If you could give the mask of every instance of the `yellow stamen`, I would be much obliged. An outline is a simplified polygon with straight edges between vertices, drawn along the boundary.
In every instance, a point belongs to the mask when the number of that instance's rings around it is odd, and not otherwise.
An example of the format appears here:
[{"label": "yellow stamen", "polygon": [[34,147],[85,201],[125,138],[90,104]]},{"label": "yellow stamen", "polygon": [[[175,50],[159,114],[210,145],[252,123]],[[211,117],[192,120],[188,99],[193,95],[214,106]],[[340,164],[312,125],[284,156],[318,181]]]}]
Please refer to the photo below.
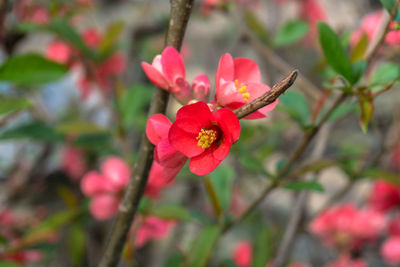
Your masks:
[{"label": "yellow stamen", "polygon": [[211,129],[205,130],[206,129],[201,129],[201,130],[196,138],[198,141],[197,145],[205,149],[209,148],[213,142],[217,139],[217,133],[215,130]]},{"label": "yellow stamen", "polygon": [[244,83],[240,83],[240,85],[238,80],[236,80],[234,81],[235,85],[237,91],[242,94],[242,98],[243,97],[245,102],[247,103],[250,96],[250,94],[247,89],[246,85]]}]

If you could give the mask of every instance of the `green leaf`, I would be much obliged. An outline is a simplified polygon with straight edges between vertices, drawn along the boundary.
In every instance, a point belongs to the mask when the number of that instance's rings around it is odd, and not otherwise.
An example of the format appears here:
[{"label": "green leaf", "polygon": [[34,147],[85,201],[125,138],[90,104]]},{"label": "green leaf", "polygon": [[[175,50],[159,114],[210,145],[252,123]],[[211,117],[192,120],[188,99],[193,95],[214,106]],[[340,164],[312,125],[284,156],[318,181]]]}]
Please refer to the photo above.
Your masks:
[{"label": "green leaf", "polygon": [[286,22],[278,31],[275,37],[274,44],[279,47],[293,44],[302,39],[307,33],[309,29],[309,28],[308,24],[303,21],[299,20],[293,20]]},{"label": "green leaf", "polygon": [[189,211],[182,206],[176,205],[167,204],[163,204],[154,207],[150,210],[150,214],[151,214],[157,217],[165,219],[172,219],[185,221],[189,221],[191,220],[191,216]]},{"label": "green leaf", "polygon": [[202,267],[207,266],[207,263],[213,251],[214,246],[219,236],[221,231],[218,226],[213,225],[211,226],[207,226],[200,231],[193,242],[187,258],[188,266],[193,267]]},{"label": "green leaf", "polygon": [[278,108],[288,114],[290,118],[297,122],[301,127],[305,127],[309,121],[310,115],[310,109],[308,104],[304,96],[300,93],[296,91],[288,91],[279,98]]},{"label": "green leaf", "polygon": [[102,53],[107,53],[108,51],[113,49],[116,44],[118,39],[121,34],[124,25],[122,21],[118,21],[113,23],[107,27],[107,30],[101,43],[100,44],[99,51]]},{"label": "green leaf", "polygon": [[262,226],[257,236],[254,246],[254,250],[252,263],[251,267],[265,267],[270,259],[271,259],[272,254],[271,247],[272,241],[271,243],[270,234],[268,228],[264,226]]},{"label": "green leaf", "polygon": [[329,25],[323,22],[319,22],[318,25],[319,38],[321,46],[327,61],[330,66],[338,73],[348,80],[350,84],[355,84],[355,78],[353,74],[353,70],[352,65],[348,56],[338,37],[335,32],[331,29]]},{"label": "green leaf", "polygon": [[86,236],[85,231],[82,227],[81,225],[75,223],[71,227],[68,234],[67,238],[67,242],[68,250],[72,260],[73,265],[76,266],[81,266],[83,258],[84,258],[86,245]]},{"label": "green leaf", "polygon": [[368,37],[366,33],[364,33],[358,42],[353,49],[351,53],[351,61],[354,62],[362,59],[368,47],[369,42],[368,41]]},{"label": "green leaf", "polygon": [[366,170],[363,174],[363,176],[366,176],[373,179],[382,179],[387,181],[398,186],[400,186],[400,181],[398,175],[398,174],[386,170],[375,168],[374,168]]},{"label": "green leaf", "polygon": [[218,199],[222,209],[224,211],[229,207],[231,200],[231,195],[233,183],[234,174],[235,174],[233,169],[232,168],[224,167],[221,166],[213,171],[210,175],[210,180],[213,186]]},{"label": "green leaf", "polygon": [[360,119],[360,125],[362,129],[363,132],[366,133],[368,128],[368,125],[373,115],[374,110],[374,106],[373,99],[367,96],[365,96],[361,94],[360,96],[359,94],[359,103],[361,112]]},{"label": "green leaf", "polygon": [[255,157],[251,156],[252,155],[245,153],[247,154],[242,154],[238,155],[240,156],[239,160],[242,165],[246,168],[256,173],[261,173],[267,176],[270,176],[270,174],[264,169],[262,161]]},{"label": "green leaf", "polygon": [[29,108],[33,105],[32,104],[29,100],[24,98],[10,97],[1,97],[0,95],[0,115],[1,115],[12,112],[16,112],[25,109]]},{"label": "green leaf", "polygon": [[352,65],[354,77],[354,83],[358,82],[362,75],[365,71],[367,64],[367,62],[363,60],[361,60],[356,62]]},{"label": "green leaf", "polygon": [[182,254],[177,252],[172,252],[174,253],[170,253],[170,254],[164,265],[164,267],[178,267],[182,266],[184,262],[184,258]]},{"label": "green leaf", "polygon": [[12,128],[6,130],[0,133],[0,140],[15,139],[31,139],[47,141],[51,141],[55,142],[63,140],[63,135],[58,133],[51,127],[39,121],[33,121],[35,122],[30,122],[23,124],[18,125]]},{"label": "green leaf", "polygon": [[106,130],[98,125],[90,122],[82,121],[71,121],[69,122],[65,122],[58,125],[57,124],[56,130],[59,132],[64,134],[81,135],[95,134],[104,133]]},{"label": "green leaf", "polygon": [[284,187],[285,188],[289,190],[298,191],[309,190],[319,192],[324,192],[324,189],[322,185],[317,181],[294,181],[286,184]]},{"label": "green leaf", "polygon": [[8,261],[0,261],[0,266],[3,267],[23,267],[23,266],[18,264],[14,262]]},{"label": "green leaf", "polygon": [[379,91],[392,82],[398,79],[400,75],[400,68],[397,63],[387,62],[386,63],[380,64],[375,70],[371,79],[370,84],[371,84],[370,88],[372,92],[376,92]]},{"label": "green leaf", "polygon": [[380,0],[382,4],[389,13],[391,13],[395,5],[396,0]]},{"label": "green leaf", "polygon": [[55,62],[49,60],[38,54],[30,53],[26,54],[10,57],[3,65],[0,66],[0,81],[10,82],[15,83],[21,85],[35,85],[53,82],[61,78],[65,75],[67,71],[66,67]]},{"label": "green leaf", "polygon": [[153,88],[151,87],[139,84],[135,84],[134,86],[124,91],[119,98],[118,106],[122,117],[125,128],[129,129],[133,126],[144,128],[146,124],[147,118],[147,105],[149,105],[153,92]]},{"label": "green leaf", "polygon": [[[341,105],[337,108],[336,108],[330,116],[328,120],[330,122],[336,121],[337,120],[343,117],[352,112],[355,112],[357,108],[357,107],[354,103],[346,104],[346,103]],[[323,113],[326,113],[326,109],[325,112]]]}]

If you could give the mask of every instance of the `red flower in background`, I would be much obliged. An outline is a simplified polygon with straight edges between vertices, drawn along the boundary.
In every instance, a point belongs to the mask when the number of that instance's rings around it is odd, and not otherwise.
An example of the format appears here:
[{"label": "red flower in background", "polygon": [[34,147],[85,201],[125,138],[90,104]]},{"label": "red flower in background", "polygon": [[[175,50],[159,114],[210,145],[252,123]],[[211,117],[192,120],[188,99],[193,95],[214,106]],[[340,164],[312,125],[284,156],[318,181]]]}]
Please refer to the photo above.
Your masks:
[{"label": "red flower in background", "polygon": [[235,264],[239,267],[248,267],[251,265],[252,259],[252,246],[249,242],[245,241],[241,241],[243,242],[238,243],[235,248],[233,254],[233,260]]},{"label": "red flower in background", "polygon": [[394,237],[389,237],[383,244],[381,248],[381,254],[385,261],[389,264],[394,266],[398,266],[400,263],[400,237],[398,236],[392,236]]},{"label": "red flower in background", "polygon": [[90,207],[90,211],[93,216],[94,217],[99,220],[107,220],[116,214],[124,189],[128,185],[130,177],[130,169],[127,164],[117,157],[109,157],[102,165],[102,172],[91,171],[84,176],[81,183],[81,187],[83,194],[91,198]]},{"label": "red flower in background", "polygon": [[240,133],[240,127],[239,120],[232,111],[222,108],[213,113],[210,110],[207,104],[202,101],[197,103],[188,105],[183,107],[177,112],[176,121],[173,123],[169,132],[169,141],[172,146],[186,156],[190,158],[190,170],[197,175],[206,175],[215,169],[228,154],[231,146],[239,137]]},{"label": "red flower in background", "polygon": [[85,172],[87,167],[86,165],[86,161],[84,155],[81,150],[71,146],[66,146],[63,151],[62,158],[62,168],[69,176],[72,180],[78,180],[82,177]]},{"label": "red flower in background", "polygon": [[400,191],[399,187],[392,184],[382,180],[378,180],[380,181],[375,182],[371,190],[369,199],[369,203],[368,203],[371,208],[379,211],[384,212],[388,211],[395,207],[400,207]]},{"label": "red flower in background", "polygon": [[149,216],[143,219],[137,219],[141,222],[134,224],[135,238],[135,247],[141,247],[151,240],[159,240],[163,238],[168,235],[172,227],[176,225],[176,222],[171,220],[164,220],[153,216]]},{"label": "red flower in background", "polygon": [[[261,76],[259,68],[255,62],[246,58],[239,58],[233,59],[230,54],[224,54],[220,59],[215,79],[216,87],[216,93],[215,100],[218,105],[234,110],[250,102],[270,90],[270,86],[261,83]],[[269,111],[273,110],[278,103],[278,99],[272,103],[260,109],[245,117],[247,119],[253,119],[264,118]]]}]

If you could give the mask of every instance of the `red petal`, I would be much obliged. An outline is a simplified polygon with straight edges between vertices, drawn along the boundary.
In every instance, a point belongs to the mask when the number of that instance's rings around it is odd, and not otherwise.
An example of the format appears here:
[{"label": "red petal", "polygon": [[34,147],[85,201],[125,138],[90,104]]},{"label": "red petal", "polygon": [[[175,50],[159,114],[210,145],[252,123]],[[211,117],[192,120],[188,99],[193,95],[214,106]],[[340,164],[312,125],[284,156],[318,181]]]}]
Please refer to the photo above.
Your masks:
[{"label": "red petal", "polygon": [[189,119],[180,119],[173,123],[169,132],[169,140],[172,146],[177,150],[184,154],[185,156],[190,157],[197,156],[205,150],[196,144],[199,142],[196,139],[201,128],[201,125],[196,122]]},{"label": "red petal", "polygon": [[227,106],[234,102],[241,103],[242,103],[243,106],[245,103],[243,96],[238,92],[235,86],[234,82],[224,82],[226,83],[221,83],[219,88],[216,89],[216,97],[217,103],[223,106]]},{"label": "red petal", "polygon": [[209,106],[204,102],[201,101],[196,103],[184,106],[180,109],[178,111],[176,116],[176,120],[178,120],[186,118],[194,120],[199,124],[204,125],[200,127],[205,127],[209,126],[210,122],[210,118],[212,117],[212,113],[210,110]]},{"label": "red petal", "polygon": [[145,62],[142,62],[141,64],[144,71],[149,80],[157,86],[165,90],[168,90],[169,86],[168,82],[162,73],[161,73],[155,68],[151,65]]},{"label": "red petal", "polygon": [[195,157],[191,158],[189,167],[190,167],[191,172],[195,174],[200,176],[209,174],[211,172],[221,163],[221,160],[216,159],[213,155],[214,149],[210,148],[206,150],[201,154]]},{"label": "red petal", "polygon": [[230,54],[226,53],[221,57],[219,62],[215,80],[216,87],[217,91],[220,86],[221,78],[225,81],[233,81],[234,77],[234,62],[232,57]]},{"label": "red petal", "polygon": [[172,124],[167,117],[162,114],[153,114],[148,120],[146,127],[146,133],[147,137],[150,141],[152,144],[157,145],[160,141],[161,139],[165,139],[168,138],[168,133],[170,128]]},{"label": "red petal", "polygon": [[236,141],[239,137],[240,133],[240,124],[238,119],[235,114],[231,111],[225,108],[221,108],[214,113],[213,116],[218,125],[222,131],[224,136],[228,137],[229,142],[232,143]]},{"label": "red petal", "polygon": [[240,82],[254,82],[259,83],[261,80],[261,76],[260,71],[258,66],[253,60],[246,58],[238,58],[234,59],[234,77],[235,81],[236,79]]},{"label": "red petal", "polygon": [[164,74],[165,73],[166,77],[170,82],[175,83],[176,78],[183,78],[185,81],[185,67],[182,59],[180,54],[179,53],[175,48],[171,47],[166,47],[163,51],[161,57],[161,62],[163,69]]},{"label": "red petal", "polygon": [[186,162],[186,156],[182,154],[182,153],[178,151],[170,144],[168,139],[165,139],[158,143],[156,151],[157,151],[157,160],[161,165],[165,167],[172,168],[182,165],[182,163]]}]

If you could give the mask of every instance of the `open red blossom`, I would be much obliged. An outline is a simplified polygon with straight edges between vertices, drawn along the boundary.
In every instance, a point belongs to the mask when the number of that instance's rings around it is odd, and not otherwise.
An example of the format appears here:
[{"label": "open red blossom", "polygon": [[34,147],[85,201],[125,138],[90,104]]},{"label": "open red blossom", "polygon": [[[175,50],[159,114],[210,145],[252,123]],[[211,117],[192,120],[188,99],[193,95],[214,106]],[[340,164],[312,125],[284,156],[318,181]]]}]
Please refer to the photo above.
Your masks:
[{"label": "open red blossom", "polygon": [[[233,110],[250,102],[270,90],[268,85],[261,83],[261,77],[258,65],[252,60],[245,58],[239,58],[233,59],[231,55],[227,53],[222,56],[219,62],[215,80],[216,86],[216,103],[221,106],[226,107]],[[245,117],[245,119],[257,119],[266,117],[265,114],[273,110],[278,103],[278,99],[272,103],[260,109]]]},{"label": "open red blossom", "polygon": [[[168,119],[168,118],[161,114],[155,114],[150,117],[146,126],[146,134],[151,143],[153,143],[156,147],[154,153],[154,162],[150,172],[149,183],[152,185],[168,185],[175,177],[184,165],[186,163],[187,157],[172,146],[168,138],[168,134],[172,124]],[[157,179],[162,179],[163,181],[156,182]]]},{"label": "open red blossom", "polygon": [[169,132],[169,141],[172,146],[186,156],[190,158],[190,170],[197,175],[206,175],[215,169],[228,154],[231,146],[239,137],[240,133],[240,126],[239,121],[233,112],[225,108],[221,108],[214,113],[211,112],[208,106],[205,102],[198,102],[196,103],[182,107],[177,113],[176,120],[172,125]]}]

